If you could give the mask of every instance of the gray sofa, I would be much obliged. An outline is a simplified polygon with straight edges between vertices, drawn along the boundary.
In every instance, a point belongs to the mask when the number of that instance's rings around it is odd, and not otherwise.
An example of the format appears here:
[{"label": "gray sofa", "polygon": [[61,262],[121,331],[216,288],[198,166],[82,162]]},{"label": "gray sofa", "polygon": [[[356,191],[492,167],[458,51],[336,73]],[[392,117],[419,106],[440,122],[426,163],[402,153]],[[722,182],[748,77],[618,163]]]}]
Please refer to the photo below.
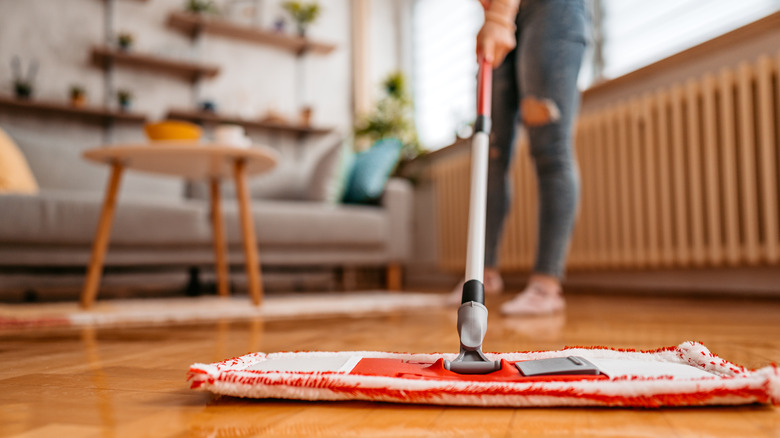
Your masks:
[{"label": "gray sofa", "polygon": [[[283,266],[349,267],[370,266],[390,267],[395,273],[409,259],[411,247],[412,211],[412,189],[407,180],[390,179],[379,206],[344,205],[306,195],[312,192],[321,192],[322,174],[323,161],[333,148],[320,147],[301,161],[287,160],[273,172],[253,178],[250,182],[253,198],[252,207],[262,267]],[[0,194],[0,275],[31,268],[85,267],[88,261],[108,173],[107,167],[89,163],[81,158],[82,150],[77,147],[53,146],[5,128],[24,153],[41,189],[39,195]],[[123,178],[105,267],[212,267],[214,260],[208,202],[204,198],[202,189],[178,179],[154,176],[128,171]],[[236,202],[231,198],[232,184],[226,182],[223,186],[224,198],[223,212],[227,230],[230,264],[243,264]],[[312,180],[318,171],[319,181]]]}]

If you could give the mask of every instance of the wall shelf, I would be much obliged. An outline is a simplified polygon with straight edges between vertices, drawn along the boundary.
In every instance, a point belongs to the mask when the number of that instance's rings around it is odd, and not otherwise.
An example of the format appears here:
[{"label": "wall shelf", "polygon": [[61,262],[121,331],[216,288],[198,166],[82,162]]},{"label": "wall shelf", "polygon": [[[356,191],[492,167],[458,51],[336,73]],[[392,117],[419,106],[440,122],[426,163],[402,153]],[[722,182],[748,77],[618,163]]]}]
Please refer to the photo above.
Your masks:
[{"label": "wall shelf", "polygon": [[288,123],[246,119],[245,118],[226,116],[208,112],[182,109],[172,109],[167,113],[167,118],[182,120],[209,125],[220,124],[235,124],[250,128],[260,129],[278,133],[301,136],[314,135],[322,135],[330,133],[333,129],[327,128],[298,125]]},{"label": "wall shelf", "polygon": [[194,38],[201,32],[237,39],[253,43],[272,46],[301,55],[306,53],[327,54],[333,51],[336,47],[335,45],[311,40],[307,38],[289,35],[261,29],[257,27],[239,24],[221,18],[207,17],[193,13],[181,12],[174,12],[169,15],[167,22],[168,26],[178,30]]},{"label": "wall shelf", "polygon": [[62,103],[46,101],[30,100],[24,100],[6,96],[0,96],[0,110],[11,112],[24,112],[34,114],[57,115],[78,118],[91,122],[105,124],[116,121],[140,123],[144,123],[147,118],[145,114],[94,107],[77,107]]},{"label": "wall shelf", "polygon": [[214,78],[219,72],[219,67],[212,65],[180,60],[174,60],[154,55],[120,50],[104,46],[97,46],[92,48],[91,53],[91,57],[92,63],[100,68],[105,69],[112,63],[125,66],[153,70],[179,77],[192,82],[195,82],[202,78]]}]

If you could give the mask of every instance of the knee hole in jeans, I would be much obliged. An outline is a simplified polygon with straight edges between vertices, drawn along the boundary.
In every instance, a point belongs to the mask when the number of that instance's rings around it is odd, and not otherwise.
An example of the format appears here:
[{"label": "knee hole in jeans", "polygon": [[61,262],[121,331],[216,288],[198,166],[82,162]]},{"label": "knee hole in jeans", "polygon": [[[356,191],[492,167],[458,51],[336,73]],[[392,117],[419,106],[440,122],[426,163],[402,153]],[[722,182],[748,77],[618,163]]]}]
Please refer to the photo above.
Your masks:
[{"label": "knee hole in jeans", "polygon": [[555,102],[550,99],[542,99],[530,96],[522,98],[521,105],[521,112],[524,125],[531,127],[540,126],[555,122],[560,119],[560,111]]}]

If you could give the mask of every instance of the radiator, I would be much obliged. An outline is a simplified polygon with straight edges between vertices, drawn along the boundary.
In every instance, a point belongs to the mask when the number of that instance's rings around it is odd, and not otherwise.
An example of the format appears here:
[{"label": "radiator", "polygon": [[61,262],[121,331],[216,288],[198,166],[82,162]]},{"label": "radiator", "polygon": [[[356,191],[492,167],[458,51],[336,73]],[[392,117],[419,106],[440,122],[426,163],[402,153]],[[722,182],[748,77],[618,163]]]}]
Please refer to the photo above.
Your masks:
[{"label": "radiator", "polygon": [[[575,147],[579,162],[582,185],[580,210],[568,258],[568,269],[711,267],[777,265],[780,260],[780,208],[777,201],[780,184],[780,54],[710,73],[639,96],[581,113],[575,130]],[[440,268],[453,271],[463,270],[465,262],[470,157],[464,153],[433,164],[432,175],[435,184]],[[532,266],[536,242],[537,209],[536,184],[525,140],[521,139],[512,165],[513,201],[500,250],[500,267],[505,270],[527,270]]]}]

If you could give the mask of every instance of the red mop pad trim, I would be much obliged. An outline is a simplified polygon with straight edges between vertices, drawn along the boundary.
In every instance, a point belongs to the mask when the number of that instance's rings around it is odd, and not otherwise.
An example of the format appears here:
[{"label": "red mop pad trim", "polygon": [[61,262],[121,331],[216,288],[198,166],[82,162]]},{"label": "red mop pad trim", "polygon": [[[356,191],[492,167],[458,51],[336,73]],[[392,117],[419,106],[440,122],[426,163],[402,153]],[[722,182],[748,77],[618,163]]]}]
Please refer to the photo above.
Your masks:
[{"label": "red mop pad trim", "polygon": [[[440,367],[442,359],[453,360],[455,354],[418,354],[375,352],[315,352],[255,353],[212,364],[193,364],[187,376],[192,388],[237,397],[313,400],[362,400],[407,403],[451,405],[524,407],[533,406],[614,406],[647,407],[713,405],[734,405],[756,403],[780,405],[780,373],[775,365],[756,370],[750,370],[719,358],[700,343],[686,342],[674,347],[646,351],[622,350],[603,347],[572,347],[557,351],[545,351],[486,354],[490,360],[504,360],[502,370],[488,375],[456,375]],[[597,365],[606,375],[596,376],[528,378],[517,372],[512,364],[519,361],[567,356],[582,356]],[[337,368],[323,371],[289,371],[262,368],[275,363],[297,362],[332,364]]]}]

